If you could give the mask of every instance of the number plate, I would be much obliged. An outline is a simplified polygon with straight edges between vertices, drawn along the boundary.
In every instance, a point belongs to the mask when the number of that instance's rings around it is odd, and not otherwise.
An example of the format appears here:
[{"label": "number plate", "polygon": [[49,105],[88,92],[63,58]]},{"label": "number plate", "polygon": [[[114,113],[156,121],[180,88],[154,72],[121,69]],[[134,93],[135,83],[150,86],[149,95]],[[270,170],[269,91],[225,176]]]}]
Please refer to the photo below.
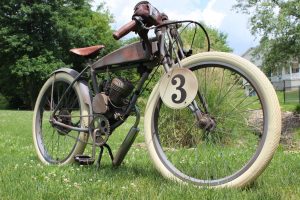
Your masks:
[{"label": "number plate", "polygon": [[180,109],[188,106],[195,98],[197,94],[198,88],[198,82],[196,77],[194,73],[188,69],[186,68],[174,68],[169,72],[162,77],[159,88],[160,96],[164,104],[171,108],[176,109]]}]

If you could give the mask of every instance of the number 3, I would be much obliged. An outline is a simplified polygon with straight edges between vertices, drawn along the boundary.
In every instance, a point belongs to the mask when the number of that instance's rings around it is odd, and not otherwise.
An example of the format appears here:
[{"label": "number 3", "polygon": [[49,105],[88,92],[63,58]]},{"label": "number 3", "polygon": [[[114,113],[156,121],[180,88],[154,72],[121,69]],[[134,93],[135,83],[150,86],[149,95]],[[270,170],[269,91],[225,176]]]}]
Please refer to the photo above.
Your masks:
[{"label": "number 3", "polygon": [[193,72],[186,68],[174,68],[163,76],[160,81],[159,88],[160,97],[164,104],[173,109],[181,109],[186,107],[190,104],[191,104],[194,99],[196,96],[198,89],[198,80],[194,74]]},{"label": "number 3", "polygon": [[180,94],[180,99],[178,100],[176,100],[178,96],[177,94],[172,94],[172,101],[177,104],[183,103],[185,100],[187,96],[187,94],[186,89],[185,91],[183,87],[185,84],[185,77],[183,75],[179,74],[178,74],[174,76],[171,83],[175,86],[176,84],[177,86],[177,82],[176,78],[178,78],[180,82],[178,87],[176,87],[176,90],[180,91],[181,95]]}]

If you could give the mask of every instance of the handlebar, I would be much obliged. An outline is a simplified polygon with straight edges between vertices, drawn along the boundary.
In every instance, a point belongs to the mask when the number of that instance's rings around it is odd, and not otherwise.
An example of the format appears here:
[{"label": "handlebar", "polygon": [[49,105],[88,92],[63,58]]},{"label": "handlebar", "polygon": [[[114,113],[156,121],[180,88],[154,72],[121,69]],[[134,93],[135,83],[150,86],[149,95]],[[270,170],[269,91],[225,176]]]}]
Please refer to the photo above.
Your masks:
[{"label": "handlebar", "polygon": [[135,30],[137,22],[134,20],[132,20],[132,21],[126,24],[120,28],[120,29],[113,33],[113,35],[114,39],[118,40],[125,36],[126,35],[130,32]]}]

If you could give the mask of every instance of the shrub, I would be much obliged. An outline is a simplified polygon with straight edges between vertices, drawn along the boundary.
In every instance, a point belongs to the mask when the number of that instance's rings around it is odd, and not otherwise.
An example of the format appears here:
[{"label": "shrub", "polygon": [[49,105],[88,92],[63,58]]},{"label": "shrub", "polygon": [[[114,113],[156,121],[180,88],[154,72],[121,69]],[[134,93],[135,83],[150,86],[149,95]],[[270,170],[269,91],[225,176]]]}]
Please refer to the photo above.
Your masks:
[{"label": "shrub", "polygon": [[0,109],[7,109],[8,108],[8,104],[9,104],[5,97],[1,94],[0,95]]}]

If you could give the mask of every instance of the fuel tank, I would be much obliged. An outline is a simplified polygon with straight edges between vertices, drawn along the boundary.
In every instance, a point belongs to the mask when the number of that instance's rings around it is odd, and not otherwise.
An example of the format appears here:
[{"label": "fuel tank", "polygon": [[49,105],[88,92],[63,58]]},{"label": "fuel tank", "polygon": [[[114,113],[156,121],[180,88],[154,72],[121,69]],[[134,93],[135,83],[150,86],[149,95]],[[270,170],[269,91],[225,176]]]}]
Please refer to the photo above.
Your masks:
[{"label": "fuel tank", "polygon": [[151,48],[149,51],[144,42],[138,42],[127,45],[103,57],[94,63],[92,66],[93,69],[96,70],[106,69],[108,67],[112,69],[130,65],[130,66],[134,66],[135,64],[144,63],[150,63],[154,62],[153,57],[154,53],[158,51],[157,42],[158,41],[151,40],[150,43]]}]

